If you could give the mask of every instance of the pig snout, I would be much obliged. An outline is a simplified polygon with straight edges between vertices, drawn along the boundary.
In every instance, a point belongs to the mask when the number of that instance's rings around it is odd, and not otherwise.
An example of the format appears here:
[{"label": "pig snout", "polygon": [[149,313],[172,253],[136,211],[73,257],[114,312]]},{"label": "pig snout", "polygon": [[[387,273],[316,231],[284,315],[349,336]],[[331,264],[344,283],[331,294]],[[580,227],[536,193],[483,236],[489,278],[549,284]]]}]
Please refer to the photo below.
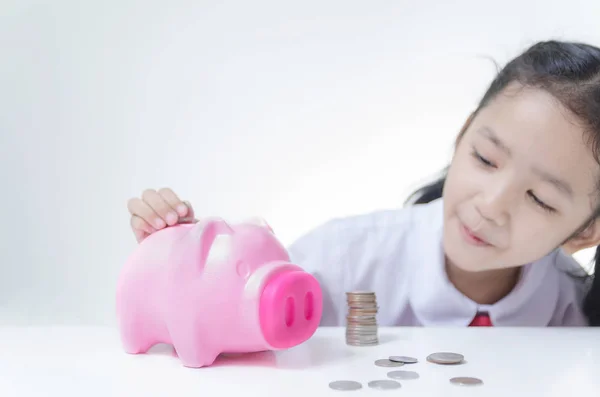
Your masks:
[{"label": "pig snout", "polygon": [[320,323],[322,312],[322,294],[320,286],[314,276],[301,270],[286,270],[275,275],[265,284],[260,300],[259,313],[261,330],[266,342],[274,349],[286,349],[297,345],[307,340],[314,334]]}]

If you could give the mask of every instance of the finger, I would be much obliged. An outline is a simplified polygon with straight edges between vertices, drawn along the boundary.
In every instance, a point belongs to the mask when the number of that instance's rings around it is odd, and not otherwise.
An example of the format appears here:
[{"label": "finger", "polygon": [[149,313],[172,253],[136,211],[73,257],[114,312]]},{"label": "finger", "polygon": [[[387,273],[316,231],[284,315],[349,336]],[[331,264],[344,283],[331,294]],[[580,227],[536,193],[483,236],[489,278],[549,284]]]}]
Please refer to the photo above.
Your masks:
[{"label": "finger", "polygon": [[130,222],[131,226],[134,231],[141,231],[150,234],[154,233],[156,230],[150,224],[140,217],[136,215],[133,215]]},{"label": "finger", "polygon": [[154,190],[150,189],[143,192],[142,197],[143,201],[147,203],[154,211],[166,224],[171,225],[176,224],[178,220],[178,216],[174,209]]},{"label": "finger", "polygon": [[139,198],[131,198],[128,203],[128,209],[132,216],[135,215],[141,218],[151,225],[156,229],[163,229],[166,225],[165,221],[156,213],[150,205],[143,200]]},{"label": "finger", "polygon": [[180,219],[180,223],[194,223],[195,221],[194,212],[193,208],[189,202],[188,201],[184,201],[184,203],[188,209],[187,210],[187,215],[183,218]]},{"label": "finger", "polygon": [[158,193],[169,205],[172,208],[177,212],[180,217],[187,217],[189,208],[170,188],[163,188],[158,191]]},{"label": "finger", "polygon": [[134,230],[134,234],[137,242],[139,243],[143,241],[144,239],[150,235],[150,234],[142,230]]}]

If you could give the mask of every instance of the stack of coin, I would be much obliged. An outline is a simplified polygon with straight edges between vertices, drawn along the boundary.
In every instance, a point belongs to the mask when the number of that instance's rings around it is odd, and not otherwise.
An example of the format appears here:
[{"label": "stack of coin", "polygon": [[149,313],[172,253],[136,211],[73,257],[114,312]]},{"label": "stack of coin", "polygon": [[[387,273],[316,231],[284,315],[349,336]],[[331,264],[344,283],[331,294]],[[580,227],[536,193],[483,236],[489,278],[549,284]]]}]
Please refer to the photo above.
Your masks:
[{"label": "stack of coin", "polygon": [[378,335],[378,329],[376,317],[378,310],[375,292],[358,291],[356,292],[346,292],[348,308],[346,332],[346,344],[354,346],[372,346],[379,344]]}]

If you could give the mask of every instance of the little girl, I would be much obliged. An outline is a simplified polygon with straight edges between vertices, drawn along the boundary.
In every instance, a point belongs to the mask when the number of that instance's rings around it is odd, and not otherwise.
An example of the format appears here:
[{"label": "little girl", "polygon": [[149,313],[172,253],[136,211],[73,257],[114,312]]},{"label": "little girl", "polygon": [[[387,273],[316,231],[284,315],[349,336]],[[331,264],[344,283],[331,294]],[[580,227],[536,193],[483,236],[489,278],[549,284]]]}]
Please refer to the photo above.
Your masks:
[{"label": "little girl", "polygon": [[[569,254],[600,244],[600,49],[581,43],[549,41],[535,44],[505,66],[494,80],[458,135],[452,161],[441,179],[415,193],[411,206],[332,220],[309,232],[288,247],[292,261],[319,278],[324,294],[323,325],[341,326],[345,324],[347,291],[368,290],[376,292],[380,307],[377,321],[382,326],[579,326],[600,324],[600,286],[598,278],[589,277]],[[131,224],[138,241],[157,230],[193,217],[192,207],[183,203],[170,189],[144,191],[143,197],[130,199]],[[597,249],[596,264],[600,256]]]}]

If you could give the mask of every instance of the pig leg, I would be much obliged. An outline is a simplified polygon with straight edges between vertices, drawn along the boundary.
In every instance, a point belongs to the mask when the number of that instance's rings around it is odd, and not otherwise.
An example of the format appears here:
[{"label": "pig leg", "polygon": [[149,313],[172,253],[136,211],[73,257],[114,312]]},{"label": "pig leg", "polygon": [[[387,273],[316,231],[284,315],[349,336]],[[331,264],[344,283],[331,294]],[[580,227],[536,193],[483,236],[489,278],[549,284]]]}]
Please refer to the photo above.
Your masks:
[{"label": "pig leg", "polygon": [[218,353],[213,345],[203,337],[202,333],[190,326],[170,331],[173,346],[181,362],[185,367],[198,368],[211,365],[217,359]]},{"label": "pig leg", "polygon": [[123,346],[125,351],[130,354],[137,354],[146,353],[155,343],[144,330],[145,328],[144,324],[141,320],[140,316],[133,312],[129,312],[127,316],[122,316],[120,322],[120,332]]}]

